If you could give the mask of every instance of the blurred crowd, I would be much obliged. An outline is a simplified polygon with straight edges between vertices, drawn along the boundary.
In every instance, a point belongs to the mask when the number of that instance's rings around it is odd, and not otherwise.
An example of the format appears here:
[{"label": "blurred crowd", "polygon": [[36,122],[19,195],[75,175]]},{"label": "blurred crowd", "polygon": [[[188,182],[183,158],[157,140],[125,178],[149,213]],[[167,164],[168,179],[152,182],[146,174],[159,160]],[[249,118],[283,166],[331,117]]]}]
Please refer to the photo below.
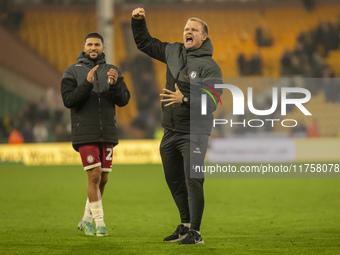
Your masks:
[{"label": "blurred crowd", "polygon": [[[309,31],[302,31],[297,38],[295,46],[293,50],[285,49],[280,60],[281,72],[280,77],[290,78],[299,77],[304,78],[303,86],[311,92],[312,96],[318,94],[320,91],[324,93],[326,102],[340,103],[340,84],[339,79],[331,79],[336,77],[332,67],[327,64],[325,60],[329,55],[330,51],[335,50],[339,50],[340,36],[340,15],[338,23],[321,22],[316,28]],[[247,60],[244,53],[240,53],[237,60],[238,67],[240,76],[262,76],[262,59],[260,53],[256,53],[252,55],[251,59]],[[291,129],[291,135],[295,137],[316,137],[320,136],[319,124],[316,118],[307,125],[300,119],[297,126]],[[272,38],[269,28],[263,24],[256,29],[255,38],[258,47],[271,47],[275,42]],[[269,125],[265,125],[261,128],[254,129],[248,126],[236,125],[231,132],[235,135],[258,132],[272,132],[273,128]],[[257,109],[270,109],[272,102],[272,96],[271,92],[265,91],[256,97]],[[261,119],[261,116],[256,116],[246,111],[246,115],[235,121],[241,123],[245,119]],[[279,109],[270,116],[266,116],[266,118],[275,119],[280,119]],[[286,79],[290,82],[289,87],[300,87],[302,84],[295,84],[294,79]],[[222,126],[218,132],[222,137],[225,131]],[[222,111],[221,118],[225,118],[228,114]],[[288,106],[287,112],[293,111]],[[309,9],[314,6],[308,6]],[[311,2],[306,4],[313,4]]]},{"label": "blurred crowd", "polygon": [[328,57],[330,51],[339,49],[340,37],[340,17],[339,19],[339,23],[335,24],[323,22],[319,24],[317,28],[309,31],[302,31],[298,37],[296,47],[291,51],[286,49],[281,58],[281,76],[286,77],[290,77],[298,75],[304,78],[323,78],[319,80],[312,80],[307,88],[311,91],[312,95],[316,95],[320,90],[324,91],[327,102],[340,102],[340,84],[337,83],[335,79],[329,79],[336,77],[331,67],[327,64],[326,64],[324,59]]},{"label": "blurred crowd", "polygon": [[56,91],[51,88],[47,93],[46,98],[42,98],[39,102],[29,102],[24,108],[19,110],[17,116],[11,116],[10,114],[6,114],[1,120],[0,127],[0,143],[11,143],[13,144],[30,143],[59,142],[70,141],[71,137],[70,135],[71,129],[70,123],[65,120],[63,106],[60,97]]},{"label": "blurred crowd", "polygon": [[[161,116],[158,90],[156,80],[156,74],[154,69],[153,60],[145,54],[138,54],[131,59],[127,58],[121,63],[121,71],[130,72],[132,76],[135,98],[137,105],[138,113],[135,119],[132,121],[131,126],[134,130],[135,135],[140,134],[138,138],[151,139],[155,137],[155,133],[161,121]],[[121,130],[121,136],[128,138],[130,136],[134,136],[131,132],[128,134],[124,134],[124,130]]]},{"label": "blurred crowd", "polygon": [[317,28],[310,31],[302,31],[298,37],[296,47],[291,51],[286,49],[281,58],[281,72],[282,76],[301,75],[306,78],[320,78],[328,75],[330,67],[325,64],[323,59],[328,57],[331,50],[335,50],[339,48],[340,34],[340,24],[336,25],[331,23],[326,23],[322,22]]},{"label": "blurred crowd", "polygon": [[260,53],[256,53],[252,54],[251,58],[248,60],[244,53],[240,53],[238,56],[237,61],[238,62],[239,74],[241,76],[251,76],[262,75],[262,61],[263,61],[261,56]]},{"label": "blurred crowd", "polygon": [[[339,20],[336,24],[326,22],[321,22],[316,28],[309,31],[302,31],[297,38],[297,42],[293,50],[286,49],[283,53],[280,60],[281,72],[281,77],[291,77],[298,76],[304,78],[321,78],[323,79],[311,81],[308,87],[312,95],[316,95],[320,90],[324,91],[327,102],[340,102],[340,86],[335,79],[329,79],[336,77],[331,67],[325,63],[325,58],[329,57],[330,51],[339,49],[340,37],[340,15]],[[250,59],[246,58],[245,54],[241,52],[238,56],[237,63],[240,77],[249,76],[259,76],[263,74],[263,61],[260,53],[253,53]],[[255,41],[259,47],[270,47],[275,43],[267,26],[263,24],[257,28]]]},{"label": "blurred crowd", "polygon": [[19,31],[20,29],[21,24],[24,17],[24,13],[21,9],[15,2],[16,1],[5,0],[1,0],[0,3],[0,22],[3,27],[5,27],[10,30],[15,31]]}]

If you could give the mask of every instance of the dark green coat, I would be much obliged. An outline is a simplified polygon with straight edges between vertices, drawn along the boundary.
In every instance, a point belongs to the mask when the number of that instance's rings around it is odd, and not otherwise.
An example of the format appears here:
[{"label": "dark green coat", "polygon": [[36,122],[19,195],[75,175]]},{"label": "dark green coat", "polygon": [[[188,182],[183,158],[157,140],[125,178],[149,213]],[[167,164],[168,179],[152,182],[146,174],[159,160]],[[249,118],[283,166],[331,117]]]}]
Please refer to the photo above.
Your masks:
[{"label": "dark green coat", "polygon": [[[115,115],[115,109],[116,105],[120,107],[125,106],[128,102],[130,98],[130,94],[127,88],[120,70],[115,65],[106,64],[104,53],[101,59],[94,63],[86,57],[84,52],[81,52],[77,59],[77,64],[70,65],[65,71],[61,83],[61,94],[65,106],[71,109],[72,137],[73,148],[78,151],[79,145],[99,142],[106,143],[110,143],[114,145],[118,144],[118,140],[117,127]],[[111,68],[116,69],[119,76],[116,84],[112,85],[108,84],[108,78],[107,73]],[[87,81],[87,74],[96,64],[100,65],[94,75],[94,80],[93,84]]]},{"label": "dark green coat", "polygon": [[[141,20],[132,19],[132,29],[135,42],[138,48],[151,57],[163,62],[167,64],[166,83],[165,87],[171,91],[175,91],[175,83],[177,83],[179,89],[183,95],[190,98],[190,106],[174,104],[173,106],[163,107],[163,117],[162,124],[163,128],[176,132],[210,134],[213,120],[213,111],[217,110],[213,99],[208,96],[208,114],[205,116],[200,115],[201,99],[202,90],[196,88],[198,81],[202,82],[214,87],[214,84],[222,84],[222,74],[221,70],[217,64],[212,58],[213,52],[213,48],[210,38],[206,39],[202,46],[198,49],[191,51],[186,50],[183,43],[176,42],[171,44],[166,42],[162,42],[155,38],[151,37],[147,29],[145,19]],[[220,101],[215,94],[211,93],[214,97],[216,102]],[[223,94],[221,89],[216,89],[219,95]]]}]

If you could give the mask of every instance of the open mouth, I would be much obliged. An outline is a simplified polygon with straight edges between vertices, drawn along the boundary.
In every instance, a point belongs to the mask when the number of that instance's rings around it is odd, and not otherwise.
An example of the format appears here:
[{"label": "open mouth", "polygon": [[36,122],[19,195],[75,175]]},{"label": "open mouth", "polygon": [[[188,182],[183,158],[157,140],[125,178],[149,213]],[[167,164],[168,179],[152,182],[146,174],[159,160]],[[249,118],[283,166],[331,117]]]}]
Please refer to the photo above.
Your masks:
[{"label": "open mouth", "polygon": [[193,38],[191,36],[187,36],[186,39],[187,44],[188,43],[192,43],[193,42]]}]

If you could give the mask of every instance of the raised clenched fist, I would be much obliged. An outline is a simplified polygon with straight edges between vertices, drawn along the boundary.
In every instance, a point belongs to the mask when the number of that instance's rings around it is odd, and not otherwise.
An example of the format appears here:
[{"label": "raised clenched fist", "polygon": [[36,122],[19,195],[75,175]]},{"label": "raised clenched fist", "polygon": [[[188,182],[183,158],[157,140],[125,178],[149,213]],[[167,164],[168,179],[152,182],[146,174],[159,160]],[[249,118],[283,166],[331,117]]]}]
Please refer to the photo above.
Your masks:
[{"label": "raised clenched fist", "polygon": [[134,19],[141,20],[145,18],[145,12],[144,8],[137,8],[132,11],[132,16]]}]

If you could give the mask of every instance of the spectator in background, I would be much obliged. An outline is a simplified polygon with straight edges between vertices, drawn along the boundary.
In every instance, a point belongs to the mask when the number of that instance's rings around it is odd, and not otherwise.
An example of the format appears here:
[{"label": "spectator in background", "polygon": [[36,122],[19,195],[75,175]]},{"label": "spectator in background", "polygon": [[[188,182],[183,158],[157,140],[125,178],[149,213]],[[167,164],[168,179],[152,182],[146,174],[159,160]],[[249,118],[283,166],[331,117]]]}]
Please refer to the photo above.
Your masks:
[{"label": "spectator in background", "polygon": [[5,143],[7,141],[8,135],[6,132],[6,130],[3,124],[3,119],[1,119],[0,126],[0,143]]},{"label": "spectator in background", "polygon": [[59,123],[60,124],[56,124],[54,131],[55,131],[55,141],[58,142],[63,142],[70,141],[71,139],[70,135],[68,134],[63,125]]},{"label": "spectator in background", "polygon": [[238,56],[237,60],[239,73],[240,76],[255,75],[262,75],[262,59],[260,53],[253,53],[250,60],[247,60],[244,54],[245,53],[240,53]]},{"label": "spectator in background", "polygon": [[305,37],[302,43],[301,41],[300,43],[302,46],[302,53],[306,56],[308,61],[311,65],[313,64],[313,60],[314,54],[317,50],[317,45],[315,37],[315,31],[313,30],[305,34]]},{"label": "spectator in background", "polygon": [[46,121],[50,119],[50,116],[48,106],[46,101],[43,97],[39,102],[37,106],[36,119],[39,121]]},{"label": "spectator in background", "polygon": [[21,130],[24,140],[25,143],[33,143],[35,141],[34,138],[33,132],[32,129],[33,129],[32,124],[30,120],[26,120],[23,125],[23,128]]},{"label": "spectator in background", "polygon": [[244,53],[239,53],[237,60],[239,73],[240,76],[244,76],[247,75],[247,63]]},{"label": "spectator in background", "polygon": [[42,121],[39,121],[34,125],[33,130],[34,139],[36,143],[42,143],[47,142],[48,138],[48,130],[47,128]]},{"label": "spectator in background", "polygon": [[268,26],[264,24],[263,24],[257,28],[256,31],[256,42],[259,47],[268,47],[273,45],[273,38],[270,30]]},{"label": "spectator in background", "polygon": [[313,120],[307,127],[307,137],[318,137],[320,136],[319,125],[317,119],[313,119]]},{"label": "spectator in background", "polygon": [[20,144],[24,143],[24,139],[22,134],[19,130],[15,129],[13,129],[9,135],[8,144]]},{"label": "spectator in background", "polygon": [[313,10],[315,5],[315,1],[313,0],[302,0],[302,2],[306,11],[311,11]]},{"label": "spectator in background", "polygon": [[281,75],[284,76],[290,76],[292,73],[292,65],[291,61],[292,55],[291,51],[290,51],[286,48],[281,58]]},{"label": "spectator in background", "polygon": [[335,24],[335,28],[337,32],[338,38],[340,41],[340,15],[338,15],[337,18],[337,22]]},{"label": "spectator in background", "polygon": [[51,88],[49,88],[47,92],[46,99],[48,103],[48,109],[50,113],[50,119],[52,119],[54,121],[50,124],[53,126],[57,125],[58,123],[62,122],[63,115],[64,111],[64,107],[61,96],[60,95],[55,89]]},{"label": "spectator in background", "polygon": [[301,44],[304,44],[306,41],[307,33],[309,32],[305,31],[301,31],[299,35],[298,34],[297,42]]},{"label": "spectator in background", "polygon": [[130,61],[126,58],[123,63],[124,68],[130,71],[132,75],[134,88],[135,92],[138,97],[136,97],[137,103],[137,108],[139,113],[137,117],[133,120],[132,124],[132,128],[141,130],[133,133],[138,133],[143,134],[142,138],[151,139],[154,137],[155,128],[160,121],[161,115],[160,110],[154,110],[159,108],[159,94],[157,89],[156,80],[156,76],[152,59],[144,54],[138,54]]},{"label": "spectator in background", "polygon": [[312,78],[314,77],[314,73],[312,68],[310,64],[309,63],[305,63],[302,68],[303,68],[303,77],[306,78]]},{"label": "spectator in background", "polygon": [[13,128],[13,125],[12,120],[10,114],[5,114],[5,115],[2,120],[2,129],[5,136],[6,137],[8,137]]},{"label": "spectator in background", "polygon": [[337,101],[339,96],[339,92],[338,87],[334,79],[334,74],[329,66],[325,66],[322,71],[322,81],[321,79],[322,85],[321,83],[322,88],[324,91],[327,103],[328,102],[335,102]]},{"label": "spectator in background", "polygon": [[258,53],[254,53],[249,63],[250,70],[250,74],[253,75],[262,75],[262,59],[260,54]]},{"label": "spectator in background", "polygon": [[317,30],[316,35],[317,43],[323,47],[322,57],[328,57],[329,51],[332,50],[337,49],[339,44],[339,35],[338,35],[336,27],[332,24],[331,23],[321,22]]}]

